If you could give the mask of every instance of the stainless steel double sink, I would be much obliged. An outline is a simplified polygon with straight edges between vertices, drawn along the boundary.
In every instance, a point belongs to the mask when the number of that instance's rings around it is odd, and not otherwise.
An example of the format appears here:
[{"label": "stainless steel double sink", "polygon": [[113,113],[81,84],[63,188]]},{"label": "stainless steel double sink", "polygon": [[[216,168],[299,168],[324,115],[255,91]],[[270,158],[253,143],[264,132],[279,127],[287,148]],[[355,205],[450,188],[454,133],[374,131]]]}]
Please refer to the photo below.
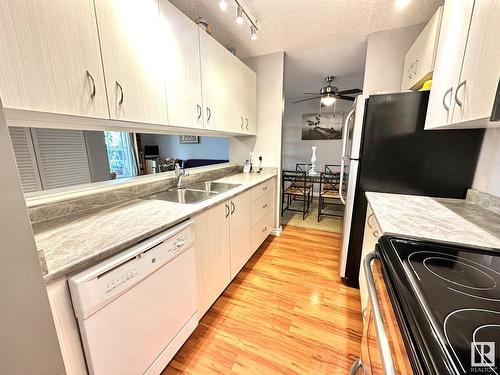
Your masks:
[{"label": "stainless steel double sink", "polygon": [[147,197],[147,199],[168,201],[176,203],[193,204],[204,200],[237,187],[240,185],[238,184],[232,184],[209,181],[207,182],[199,182],[188,185],[184,188],[174,189],[169,190]]}]

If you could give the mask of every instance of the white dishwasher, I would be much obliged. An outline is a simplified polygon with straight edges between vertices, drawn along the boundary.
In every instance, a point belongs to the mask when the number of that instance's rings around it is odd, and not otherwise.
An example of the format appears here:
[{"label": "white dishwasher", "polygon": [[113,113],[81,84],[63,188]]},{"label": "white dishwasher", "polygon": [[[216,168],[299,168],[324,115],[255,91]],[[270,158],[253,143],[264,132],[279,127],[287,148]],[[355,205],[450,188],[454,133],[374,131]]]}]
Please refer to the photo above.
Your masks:
[{"label": "white dishwasher", "polygon": [[119,375],[159,374],[186,340],[198,324],[197,314],[194,239],[192,221],[188,221],[148,239],[105,261],[70,278],[69,283],[75,314],[78,320],[89,372],[93,374]]}]

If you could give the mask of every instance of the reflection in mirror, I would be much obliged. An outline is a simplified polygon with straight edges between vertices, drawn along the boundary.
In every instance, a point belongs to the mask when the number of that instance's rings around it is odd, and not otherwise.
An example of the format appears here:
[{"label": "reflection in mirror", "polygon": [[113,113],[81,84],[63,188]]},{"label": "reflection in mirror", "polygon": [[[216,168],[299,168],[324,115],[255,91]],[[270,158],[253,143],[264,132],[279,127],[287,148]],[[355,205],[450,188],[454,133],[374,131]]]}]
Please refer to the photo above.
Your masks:
[{"label": "reflection in mirror", "polygon": [[104,181],[113,179],[130,178],[140,175],[158,173],[173,170],[176,162],[187,168],[227,162],[229,158],[229,143],[227,138],[216,137],[145,134],[114,131],[92,131],[19,127],[10,127],[9,131],[23,189],[25,193]]}]

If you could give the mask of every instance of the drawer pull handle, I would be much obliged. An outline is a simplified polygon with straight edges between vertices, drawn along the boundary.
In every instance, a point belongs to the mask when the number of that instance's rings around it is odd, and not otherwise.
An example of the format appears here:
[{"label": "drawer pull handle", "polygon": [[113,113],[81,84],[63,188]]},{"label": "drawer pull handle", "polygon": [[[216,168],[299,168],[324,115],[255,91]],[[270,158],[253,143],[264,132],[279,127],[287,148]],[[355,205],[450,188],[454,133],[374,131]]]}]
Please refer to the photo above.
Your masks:
[{"label": "drawer pull handle", "polygon": [[376,230],[372,232],[373,236],[377,238],[377,239],[380,238],[379,232]]},{"label": "drawer pull handle", "polygon": [[370,219],[375,215],[372,213],[368,216],[367,220],[367,224],[369,228],[373,230],[373,226],[371,224]]},{"label": "drawer pull handle", "polygon": [[267,203],[263,205],[262,208],[264,209],[268,207],[268,204]]},{"label": "drawer pull handle", "polygon": [[268,229],[267,226],[263,228],[262,232],[264,232]]},{"label": "drawer pull handle", "polygon": [[264,186],[262,190],[267,190],[268,186],[265,186],[265,188]]}]

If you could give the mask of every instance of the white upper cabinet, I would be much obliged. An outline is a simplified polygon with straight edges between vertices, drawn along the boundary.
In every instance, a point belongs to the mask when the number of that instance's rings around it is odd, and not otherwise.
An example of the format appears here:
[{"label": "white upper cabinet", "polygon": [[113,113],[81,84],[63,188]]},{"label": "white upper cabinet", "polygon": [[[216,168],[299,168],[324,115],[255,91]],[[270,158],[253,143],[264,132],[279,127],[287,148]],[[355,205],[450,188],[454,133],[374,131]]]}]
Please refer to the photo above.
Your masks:
[{"label": "white upper cabinet", "polygon": [[199,46],[198,26],[166,0],[160,0],[160,11],[161,47],[166,49],[164,67],[165,73],[169,124],[175,126],[203,128],[204,115],[202,99],[201,80],[201,72]]},{"label": "white upper cabinet", "polygon": [[0,96],[4,107],[10,108],[93,117],[108,118],[108,111],[97,28],[92,0],[1,0],[0,5],[0,91]]},{"label": "white upper cabinet", "polygon": [[500,123],[492,123],[488,121],[491,113],[500,73],[500,4],[497,0],[446,0],[444,7],[443,16],[432,86],[430,95],[425,128],[466,128],[496,126],[500,126]]},{"label": "white upper cabinet", "polygon": [[481,120],[485,123],[491,115],[497,87],[500,76],[500,0],[475,0],[472,20],[470,27],[466,50],[459,82],[455,91],[454,98],[455,103],[453,115],[453,123],[466,122]]},{"label": "white upper cabinet", "polygon": [[167,102],[165,90],[165,68],[164,63],[168,58],[166,54],[166,48],[161,48],[161,40],[159,6],[158,0],[95,0],[96,11],[108,97],[110,114],[113,119],[155,124],[167,124]]},{"label": "white upper cabinet", "polygon": [[474,0],[447,0],[444,7],[443,13],[441,30],[438,44],[438,48],[434,70],[425,126],[426,129],[438,127],[446,125],[451,122],[456,84],[459,79],[467,38]]},{"label": "white upper cabinet", "polygon": [[405,56],[405,61],[402,80],[402,90],[419,89],[425,81],[431,78],[434,67],[437,50],[439,35],[441,25],[443,6],[439,8],[409,49]]},{"label": "white upper cabinet", "polygon": [[229,105],[227,91],[229,85],[227,81],[227,57],[226,52],[229,53],[225,48],[203,30],[199,29],[202,85],[203,93],[203,108],[205,119],[205,128],[216,130],[228,130],[226,109]]},{"label": "white upper cabinet", "polygon": [[245,65],[243,63],[244,79],[244,91],[241,95],[241,100],[243,100],[245,104],[245,130],[250,134],[256,135],[257,107],[257,78],[255,72]]}]

